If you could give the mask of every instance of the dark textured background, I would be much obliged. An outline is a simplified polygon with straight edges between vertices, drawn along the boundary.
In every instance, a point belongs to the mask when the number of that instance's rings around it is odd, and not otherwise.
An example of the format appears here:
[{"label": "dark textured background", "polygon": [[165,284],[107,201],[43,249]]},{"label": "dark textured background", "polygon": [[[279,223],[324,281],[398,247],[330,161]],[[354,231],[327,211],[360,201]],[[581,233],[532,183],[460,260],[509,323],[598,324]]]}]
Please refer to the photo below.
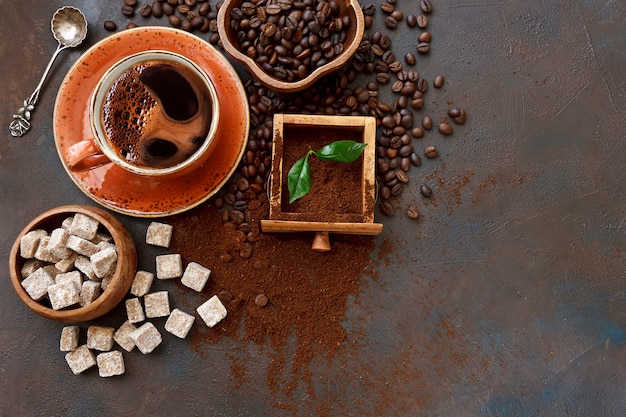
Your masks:
[{"label": "dark textured background", "polygon": [[[620,0],[486,0],[433,0],[435,11],[429,18],[433,41],[431,54],[415,66],[427,79],[443,73],[448,79],[444,90],[428,92],[426,113],[438,118],[451,102],[469,111],[468,123],[448,139],[432,133],[425,140],[439,147],[442,158],[410,171],[413,183],[428,182],[435,190],[435,201],[422,207],[422,220],[413,223],[402,211],[422,198],[410,189],[394,204],[399,214],[391,218],[377,217],[386,227],[376,244],[377,280],[365,279],[361,292],[351,300],[344,327],[358,339],[359,347],[329,361],[320,359],[310,365],[317,398],[298,392],[289,399],[271,393],[266,385],[267,352],[223,338],[199,353],[170,336],[154,355],[125,354],[127,372],[123,377],[102,379],[94,371],[73,377],[57,347],[62,325],[36,316],[17,299],[11,286],[7,269],[9,248],[22,227],[39,213],[55,206],[74,203],[93,204],[68,178],[55,151],[51,125],[55,94],[66,71],[84,49],[105,36],[101,21],[112,18],[125,27],[119,8],[122,2],[74,1],[91,23],[88,37],[83,47],[63,53],[54,67],[34,114],[33,130],[20,140],[10,137],[7,127],[13,113],[34,87],[56,45],[49,28],[49,20],[61,1],[0,1],[0,127],[0,259],[0,415],[175,415],[270,416],[291,415],[276,405],[280,402],[298,404],[299,415],[316,415],[323,409],[330,415],[441,416],[626,416],[626,294],[624,288],[626,117],[626,3]],[[226,353],[237,350],[249,359],[247,382],[236,387]],[[393,48],[400,57],[415,46],[415,33],[402,24],[393,34]],[[139,241],[148,222],[118,215]],[[417,0],[397,0],[406,15],[416,8]],[[144,264],[154,252],[140,244]]]}]

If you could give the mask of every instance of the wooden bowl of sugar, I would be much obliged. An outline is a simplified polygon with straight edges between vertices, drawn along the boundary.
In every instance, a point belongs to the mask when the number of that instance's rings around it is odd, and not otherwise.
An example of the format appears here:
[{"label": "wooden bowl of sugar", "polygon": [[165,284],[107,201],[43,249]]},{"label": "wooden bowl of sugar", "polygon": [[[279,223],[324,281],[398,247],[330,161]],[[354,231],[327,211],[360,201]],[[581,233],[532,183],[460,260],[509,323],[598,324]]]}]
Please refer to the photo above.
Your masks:
[{"label": "wooden bowl of sugar", "polygon": [[37,216],[21,231],[11,249],[9,265],[12,284],[19,298],[32,310],[43,317],[67,323],[75,323],[92,320],[109,312],[122,301],[130,289],[137,267],[137,253],[133,239],[121,222],[110,213],[100,208],[80,205],[68,205],[51,209]]}]

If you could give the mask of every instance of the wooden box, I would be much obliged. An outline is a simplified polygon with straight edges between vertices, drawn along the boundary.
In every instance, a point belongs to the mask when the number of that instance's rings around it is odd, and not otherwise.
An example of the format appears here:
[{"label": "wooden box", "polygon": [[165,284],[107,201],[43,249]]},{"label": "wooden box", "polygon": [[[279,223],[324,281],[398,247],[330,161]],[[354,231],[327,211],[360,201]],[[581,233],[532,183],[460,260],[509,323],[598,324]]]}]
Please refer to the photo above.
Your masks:
[{"label": "wooden box", "polygon": [[[375,118],[363,116],[340,116],[275,114],[273,128],[274,128],[272,166],[270,186],[270,209],[269,220],[261,220],[261,227],[264,232],[317,232],[313,250],[329,250],[328,233],[375,235],[382,232],[382,224],[374,223],[374,212],[376,195],[375,164],[375,146],[376,124]],[[361,157],[353,163],[330,162],[318,160],[313,154],[309,159],[311,170],[312,184],[310,192],[299,200],[289,204],[287,181],[287,174],[295,161],[306,154],[309,149],[316,151],[328,143],[348,139],[367,144]]]}]

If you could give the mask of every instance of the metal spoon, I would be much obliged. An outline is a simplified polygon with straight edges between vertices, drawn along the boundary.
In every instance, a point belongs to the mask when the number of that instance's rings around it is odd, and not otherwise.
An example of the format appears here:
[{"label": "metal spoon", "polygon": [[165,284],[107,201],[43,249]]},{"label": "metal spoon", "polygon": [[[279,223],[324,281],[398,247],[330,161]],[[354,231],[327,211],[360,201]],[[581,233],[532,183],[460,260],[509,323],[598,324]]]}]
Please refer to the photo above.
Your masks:
[{"label": "metal spoon", "polygon": [[31,124],[30,122],[31,114],[38,99],[45,80],[58,54],[64,49],[77,46],[85,39],[87,32],[87,22],[85,17],[81,11],[73,7],[65,6],[56,11],[51,21],[51,28],[54,37],[58,42],[58,46],[46,68],[40,81],[35,90],[28,99],[24,101],[23,105],[13,117],[13,120],[9,126],[12,136],[19,137],[25,134],[30,128]]}]

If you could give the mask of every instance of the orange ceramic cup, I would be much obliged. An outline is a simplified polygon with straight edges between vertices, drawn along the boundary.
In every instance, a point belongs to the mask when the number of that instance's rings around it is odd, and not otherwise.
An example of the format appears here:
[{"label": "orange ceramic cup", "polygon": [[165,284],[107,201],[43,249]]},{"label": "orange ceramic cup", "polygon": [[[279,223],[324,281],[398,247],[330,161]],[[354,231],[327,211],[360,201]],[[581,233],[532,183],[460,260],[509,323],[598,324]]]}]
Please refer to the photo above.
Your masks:
[{"label": "orange ceramic cup", "polygon": [[[219,125],[220,107],[215,87],[211,79],[203,69],[186,56],[165,50],[150,50],[139,52],[123,58],[110,67],[98,82],[91,96],[89,110],[90,121],[94,135],[69,147],[67,164],[70,170],[77,171],[89,170],[111,162],[131,173],[144,176],[173,176],[188,173],[204,162],[213,148],[214,138]],[[176,83],[182,82],[190,88],[189,92],[195,100],[192,114],[173,117],[166,112],[168,105],[165,100],[173,101],[169,106],[171,111],[180,113],[181,103],[174,102],[183,95]],[[172,83],[178,90],[165,91],[159,96],[142,83],[136,73],[129,73],[134,68],[152,68],[153,77],[164,78],[156,80],[159,90]],[[122,152],[130,148],[143,158],[126,156]],[[115,123],[106,123],[105,115],[111,119],[117,112]],[[112,94],[113,85],[117,87],[116,94]],[[121,115],[123,109],[126,116]]]}]

